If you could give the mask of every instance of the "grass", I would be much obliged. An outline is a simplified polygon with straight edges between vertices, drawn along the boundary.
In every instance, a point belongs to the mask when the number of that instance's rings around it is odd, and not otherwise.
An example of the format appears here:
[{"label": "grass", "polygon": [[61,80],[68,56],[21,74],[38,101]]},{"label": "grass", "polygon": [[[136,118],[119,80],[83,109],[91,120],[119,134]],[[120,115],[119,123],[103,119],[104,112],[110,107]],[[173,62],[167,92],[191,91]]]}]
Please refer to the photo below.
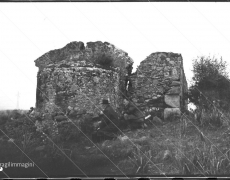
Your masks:
[{"label": "grass", "polygon": [[[77,176],[82,173],[79,168],[88,175],[110,175],[114,176],[119,175],[164,175],[168,176],[173,175],[199,175],[203,176],[218,175],[227,175],[230,171],[230,143],[230,131],[228,123],[220,127],[214,129],[210,126],[211,128],[200,126],[190,116],[191,122],[185,118],[178,119],[164,125],[150,126],[146,129],[141,129],[120,135],[116,140],[107,140],[93,145],[89,139],[84,138],[79,142],[57,142],[58,148],[51,143],[45,146],[45,150],[35,151],[34,149],[32,136],[28,133],[23,136],[21,144],[18,146],[36,163],[51,177],[58,176],[65,176],[68,174]],[[23,156],[21,151],[6,139],[0,142],[1,148],[0,160],[5,162],[12,161],[28,161],[27,157]],[[40,175],[44,176],[37,167],[36,171]],[[29,167],[25,173],[30,171]]]}]

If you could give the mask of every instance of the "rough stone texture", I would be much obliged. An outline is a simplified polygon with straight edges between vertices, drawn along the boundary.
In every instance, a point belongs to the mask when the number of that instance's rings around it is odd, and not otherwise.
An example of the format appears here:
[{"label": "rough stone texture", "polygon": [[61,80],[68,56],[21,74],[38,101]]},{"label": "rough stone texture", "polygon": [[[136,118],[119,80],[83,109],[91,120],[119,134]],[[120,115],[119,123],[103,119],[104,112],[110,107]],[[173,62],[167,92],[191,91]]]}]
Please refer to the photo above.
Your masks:
[{"label": "rough stone texture", "polygon": [[178,95],[165,95],[165,103],[170,106],[174,108],[178,107],[179,109],[180,105],[180,96]]},{"label": "rough stone texture", "polygon": [[123,94],[126,94],[126,79],[127,75],[131,74],[133,61],[128,55],[127,53],[106,42],[103,43],[99,41],[100,42],[88,42],[86,48],[82,42],[72,42],[60,49],[50,51],[39,58],[35,60],[35,64],[39,69],[37,77],[36,110],[40,112],[47,112],[51,114],[60,111],[65,112],[69,109],[73,109],[76,114],[80,114],[89,113],[95,116],[101,111],[101,107],[100,103],[103,98],[109,98],[111,105],[115,110],[119,110],[119,107],[122,106],[123,98]]},{"label": "rough stone texture", "polygon": [[164,111],[164,118],[166,119],[172,116],[177,116],[175,115],[180,116],[181,114],[181,112],[179,108],[165,108]]},{"label": "rough stone texture", "polygon": [[187,107],[187,102],[185,96],[187,92],[187,84],[183,68],[183,62],[181,54],[161,52],[156,52],[158,53],[153,53],[140,63],[135,74],[132,74],[130,78],[132,82],[133,88],[131,95],[133,97],[137,100],[139,108],[143,110],[146,114],[152,111],[159,111],[158,114],[162,114],[160,118],[164,118],[164,108],[178,108],[183,112]]},{"label": "rough stone texture", "polygon": [[108,98],[113,108],[119,113],[123,107],[122,101],[125,96],[132,97],[137,107],[146,114],[153,112],[157,116],[162,119],[167,116],[168,108],[177,108],[181,111],[187,110],[187,102],[184,95],[187,91],[187,82],[184,74],[182,57],[180,54],[160,52],[153,53],[140,63],[135,73],[132,73],[133,60],[129,57],[127,53],[106,42],[88,42],[86,46],[81,42],[72,42],[60,49],[50,51],[39,58],[35,60],[35,64],[39,69],[37,76],[36,111],[51,114],[61,110],[63,112],[70,111],[70,115],[74,117],[83,114],[90,114],[95,117],[101,111],[101,107],[100,103],[103,98]]}]

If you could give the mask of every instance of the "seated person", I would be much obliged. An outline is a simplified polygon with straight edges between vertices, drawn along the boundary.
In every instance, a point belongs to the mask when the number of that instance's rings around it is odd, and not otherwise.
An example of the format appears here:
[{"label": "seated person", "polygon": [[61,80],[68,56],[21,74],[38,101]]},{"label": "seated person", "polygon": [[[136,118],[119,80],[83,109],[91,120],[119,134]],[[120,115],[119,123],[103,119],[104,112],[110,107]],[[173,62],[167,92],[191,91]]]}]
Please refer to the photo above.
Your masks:
[{"label": "seated person", "polygon": [[130,99],[130,101],[126,99],[124,99],[124,102],[123,102],[125,106],[124,109],[124,118],[126,121],[128,125],[131,129],[136,129],[141,128],[147,126],[144,123],[144,113],[141,112],[134,104]]},{"label": "seated person", "polygon": [[110,104],[108,100],[103,100],[102,102],[102,106],[104,110],[103,110],[99,116],[100,117],[95,119],[101,119],[101,122],[98,129],[95,133],[92,134],[92,139],[96,141],[97,141],[98,138],[102,140],[103,139],[110,137],[112,138],[116,137],[116,133],[119,132],[119,120],[118,115],[110,105]]}]

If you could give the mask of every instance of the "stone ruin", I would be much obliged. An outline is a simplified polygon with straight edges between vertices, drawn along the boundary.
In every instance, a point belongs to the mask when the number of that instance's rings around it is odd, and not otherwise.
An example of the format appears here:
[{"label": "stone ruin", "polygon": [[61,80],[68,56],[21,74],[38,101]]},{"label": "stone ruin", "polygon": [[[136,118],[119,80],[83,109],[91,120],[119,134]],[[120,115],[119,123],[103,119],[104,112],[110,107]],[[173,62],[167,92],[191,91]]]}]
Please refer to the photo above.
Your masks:
[{"label": "stone ruin", "polygon": [[135,73],[132,73],[133,60],[129,57],[127,53],[111,44],[106,42],[88,42],[85,47],[84,42],[72,42],[60,49],[50,51],[35,60],[35,64],[39,69],[37,76],[36,111],[52,115],[59,111],[66,112],[69,110],[74,111],[77,117],[86,114],[90,114],[95,117],[101,110],[101,100],[105,98],[109,99],[112,107],[120,114],[123,107],[123,99],[126,97],[132,97],[136,106],[146,114],[150,112],[156,113],[158,117],[166,119],[172,114],[176,114],[180,115],[180,111],[187,110],[187,101],[185,97],[187,90],[187,82],[184,74],[182,57],[180,54],[159,52],[152,54],[140,63]]},{"label": "stone ruin", "polygon": [[156,52],[158,53],[153,53],[140,63],[135,73],[133,73],[129,79],[132,85],[132,89],[129,93],[135,98],[137,106],[141,108],[146,114],[153,112],[159,117],[163,119],[167,119],[173,115],[179,115],[187,109],[188,102],[186,96],[188,90],[186,78],[184,73],[182,56],[180,54],[160,52]]}]

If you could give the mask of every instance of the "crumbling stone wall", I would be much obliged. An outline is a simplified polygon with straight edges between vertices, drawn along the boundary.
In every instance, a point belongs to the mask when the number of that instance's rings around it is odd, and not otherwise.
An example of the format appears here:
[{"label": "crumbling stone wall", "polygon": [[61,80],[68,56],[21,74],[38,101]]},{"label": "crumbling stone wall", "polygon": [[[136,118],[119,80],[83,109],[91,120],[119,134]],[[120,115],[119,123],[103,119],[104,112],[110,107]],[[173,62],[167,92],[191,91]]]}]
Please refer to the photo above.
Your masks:
[{"label": "crumbling stone wall", "polygon": [[187,109],[187,101],[185,95],[187,92],[187,84],[183,68],[183,62],[181,54],[161,52],[153,53],[140,63],[135,73],[132,73],[133,60],[129,57],[127,53],[119,49],[110,43],[97,41],[99,42],[88,42],[86,47],[83,42],[72,42],[60,49],[50,51],[39,58],[35,60],[35,64],[39,69],[37,77],[36,110],[43,113],[53,114],[58,111],[66,112],[69,108],[80,114],[89,113],[96,116],[102,108],[100,103],[103,98],[108,98],[113,108],[119,113],[123,107],[123,100],[125,96],[132,97],[138,108],[143,111],[146,115],[150,112],[154,113],[159,117],[166,119],[172,114],[179,114]]},{"label": "crumbling stone wall", "polygon": [[106,42],[103,43],[99,41],[100,42],[88,42],[86,48],[82,42],[72,42],[68,44],[63,48],[51,51],[45,54],[36,60],[35,59],[35,64],[39,69],[37,77],[36,110],[40,112],[52,114],[60,110],[65,112],[69,109],[73,109],[80,114],[85,112],[93,114],[95,117],[100,111],[101,105],[100,103],[103,98],[107,98],[110,100],[111,104],[115,110],[119,111],[119,108],[122,104],[123,96],[126,92],[125,84],[126,80],[126,75],[131,73],[131,69],[133,61],[128,55],[127,53]]},{"label": "crumbling stone wall", "polygon": [[166,119],[172,114],[176,114],[180,115],[180,112],[187,109],[187,101],[185,95],[187,91],[187,84],[183,68],[183,64],[182,55],[174,53],[156,52],[158,53],[153,53],[140,63],[135,73],[130,76],[130,80],[133,81],[132,84],[133,85],[131,95],[135,100],[138,107],[145,113],[153,112],[159,117]]}]

